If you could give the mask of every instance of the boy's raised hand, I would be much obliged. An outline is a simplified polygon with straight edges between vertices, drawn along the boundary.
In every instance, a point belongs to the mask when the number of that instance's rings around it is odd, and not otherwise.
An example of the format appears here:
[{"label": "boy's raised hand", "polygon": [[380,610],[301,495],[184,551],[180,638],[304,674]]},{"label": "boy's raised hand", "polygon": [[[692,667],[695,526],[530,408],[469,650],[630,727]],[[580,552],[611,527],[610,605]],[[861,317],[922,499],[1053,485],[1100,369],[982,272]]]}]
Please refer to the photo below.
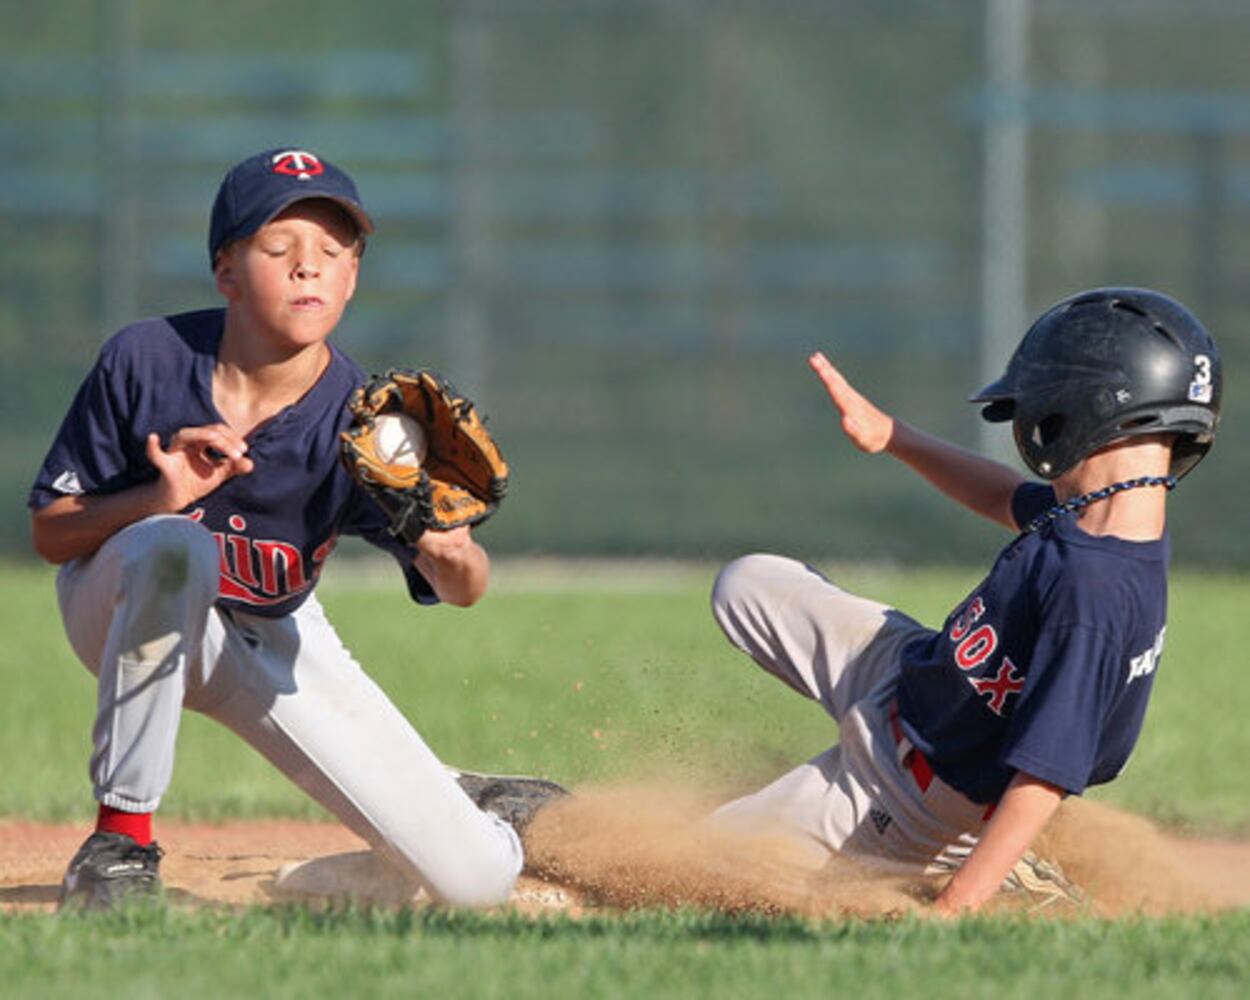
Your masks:
[{"label": "boy's raised hand", "polygon": [[883,451],[889,444],[894,431],[894,419],[882,411],[852,387],[842,374],[819,350],[808,358],[809,365],[821,380],[840,415],[842,429],[855,446],[866,453],[877,453]]},{"label": "boy's raised hand", "polygon": [[160,475],[159,483],[165,505],[172,512],[177,512],[216,489],[233,476],[250,473],[254,467],[253,461],[246,456],[247,444],[233,429],[224,424],[180,429],[172,436],[168,449],[163,448],[158,434],[149,434],[146,445],[146,455]]}]

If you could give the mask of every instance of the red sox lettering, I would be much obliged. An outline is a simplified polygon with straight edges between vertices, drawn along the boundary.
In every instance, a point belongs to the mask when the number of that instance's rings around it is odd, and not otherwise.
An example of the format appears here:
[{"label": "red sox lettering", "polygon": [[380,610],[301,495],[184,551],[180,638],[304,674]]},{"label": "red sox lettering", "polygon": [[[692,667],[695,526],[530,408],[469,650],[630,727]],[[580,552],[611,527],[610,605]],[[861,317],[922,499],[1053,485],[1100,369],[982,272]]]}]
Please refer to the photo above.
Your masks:
[{"label": "red sox lettering", "polygon": [[976,596],[966,606],[951,626],[949,637],[955,645],[954,652],[955,663],[961,671],[970,675],[965,678],[980,695],[989,695],[985,705],[998,716],[1004,715],[1008,695],[1020,693],[1025,679],[1009,656],[1004,655],[992,677],[988,668],[976,677],[969,673],[984,666],[998,648],[999,638],[995,627],[988,623],[977,625],[987,610],[981,596]]}]

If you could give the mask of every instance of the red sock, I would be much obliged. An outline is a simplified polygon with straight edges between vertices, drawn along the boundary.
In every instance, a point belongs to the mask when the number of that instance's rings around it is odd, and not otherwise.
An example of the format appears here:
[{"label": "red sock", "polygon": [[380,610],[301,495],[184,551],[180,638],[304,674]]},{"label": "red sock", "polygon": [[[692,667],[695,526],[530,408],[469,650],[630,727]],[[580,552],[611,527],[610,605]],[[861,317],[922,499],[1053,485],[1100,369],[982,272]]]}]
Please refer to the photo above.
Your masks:
[{"label": "red sock", "polygon": [[152,814],[124,812],[100,803],[99,807],[96,830],[121,834],[129,836],[142,846],[146,846],[152,842]]}]

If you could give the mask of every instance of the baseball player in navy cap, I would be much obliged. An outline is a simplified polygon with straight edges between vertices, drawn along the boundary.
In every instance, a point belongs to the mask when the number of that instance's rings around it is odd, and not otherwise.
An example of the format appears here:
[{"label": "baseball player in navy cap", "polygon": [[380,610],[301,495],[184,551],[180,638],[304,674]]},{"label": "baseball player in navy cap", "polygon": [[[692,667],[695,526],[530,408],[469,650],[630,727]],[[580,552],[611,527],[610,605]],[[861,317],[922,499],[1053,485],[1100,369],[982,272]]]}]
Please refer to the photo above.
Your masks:
[{"label": "baseball player in navy cap", "polygon": [[1076,295],[1047,310],[1028,331],[1001,378],[976,396],[987,420],[1011,422],[1020,455],[1037,480],[927,435],[878,409],[820,353],[810,359],[851,442],[863,452],[891,454],[961,504],[1015,533],[981,582],[955,606],[940,629],[928,629],[898,610],[846,591],[801,562],[773,555],[750,555],[722,570],[712,592],[715,617],[732,643],[796,691],[819,702],[838,723],[840,742],[757,792],[722,807],[719,818],[746,827],[780,824],[821,852],[840,852],[888,869],[951,875],[934,904],[941,915],[976,910],[1003,886],[1022,886],[1055,900],[1072,890],[1060,873],[1027,850],[1065,796],[1117,777],[1136,743],[1164,646],[1169,543],[1165,525],[1166,493],[1205,456],[1214,438],[1221,405],[1222,367],[1213,339],[1190,312],[1165,294],[1137,288],[1103,288]]},{"label": "baseball player in navy cap", "polygon": [[192,708],[230,727],[432,897],[463,906],[505,901],[524,861],[518,831],[558,788],[548,783],[491,781],[445,768],[411,725],[345,649],[315,598],[314,586],[340,535],[358,535],[393,556],[416,603],[472,606],[488,587],[489,559],[467,526],[425,533],[411,546],[388,531],[389,520],[339,462],[339,436],[351,419],[345,403],[366,375],[328,339],[355,292],[365,237],[374,228],[351,178],[319,155],[299,148],[275,148],[246,159],[225,174],[212,209],[208,254],[224,307],[141,320],[109,338],[71,405],[29,495],[35,549],[60,567],[57,590],[68,639],[100,685],[90,770],[98,806],[97,826],[68,865],[61,901],[100,907],[159,886],[160,850],[152,836],[152,816],[170,782],[181,711]]}]

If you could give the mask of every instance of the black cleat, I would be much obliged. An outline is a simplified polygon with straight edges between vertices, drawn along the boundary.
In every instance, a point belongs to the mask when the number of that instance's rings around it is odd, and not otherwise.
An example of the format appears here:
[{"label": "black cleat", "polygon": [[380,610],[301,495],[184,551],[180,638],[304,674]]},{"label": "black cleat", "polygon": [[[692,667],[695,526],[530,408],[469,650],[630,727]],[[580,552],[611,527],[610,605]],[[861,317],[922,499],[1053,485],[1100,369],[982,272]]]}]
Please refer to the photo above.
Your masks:
[{"label": "black cleat", "polygon": [[458,784],[478,807],[501,818],[521,834],[532,821],[537,812],[553,800],[571,794],[556,782],[533,777],[488,775],[456,770],[455,774]]},{"label": "black cleat", "polygon": [[64,876],[58,907],[97,910],[111,909],[124,900],[156,895],[160,892],[159,863],[163,853],[155,842],[143,847],[128,835],[97,831],[89,836],[72,859]]}]

